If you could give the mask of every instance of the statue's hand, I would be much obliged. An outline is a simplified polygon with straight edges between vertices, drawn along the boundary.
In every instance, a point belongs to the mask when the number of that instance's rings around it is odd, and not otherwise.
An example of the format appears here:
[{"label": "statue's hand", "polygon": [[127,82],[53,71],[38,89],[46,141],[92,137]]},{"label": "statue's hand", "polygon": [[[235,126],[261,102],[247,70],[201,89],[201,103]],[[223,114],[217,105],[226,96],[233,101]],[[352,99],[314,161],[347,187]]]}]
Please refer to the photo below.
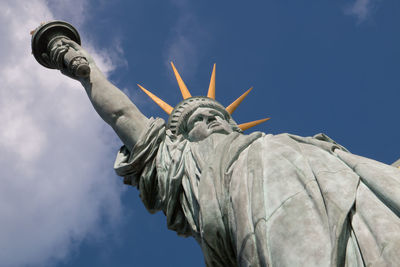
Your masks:
[{"label": "statue's hand", "polygon": [[83,77],[79,77],[72,73],[70,69],[67,66],[65,62],[65,57],[69,57],[68,53],[69,54],[73,53],[78,56],[86,58],[89,65],[94,67],[95,63],[93,59],[87,51],[83,49],[80,45],[73,41],[68,39],[62,38],[56,42],[53,46],[50,51],[49,60],[50,64],[55,68],[59,69],[63,74],[74,79],[80,80]]}]

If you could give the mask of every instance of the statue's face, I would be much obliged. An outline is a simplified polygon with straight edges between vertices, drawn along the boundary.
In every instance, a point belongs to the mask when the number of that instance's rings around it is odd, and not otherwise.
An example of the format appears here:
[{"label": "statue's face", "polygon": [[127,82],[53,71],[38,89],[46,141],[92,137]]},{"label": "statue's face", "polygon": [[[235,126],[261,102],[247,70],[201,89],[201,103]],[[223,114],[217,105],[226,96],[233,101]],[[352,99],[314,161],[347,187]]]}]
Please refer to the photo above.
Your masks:
[{"label": "statue's face", "polygon": [[225,118],[223,114],[217,110],[211,108],[207,108],[198,108],[189,118],[187,122],[188,136],[189,140],[194,141],[199,141],[207,137],[213,133],[219,133],[228,134],[233,132],[231,126]]}]

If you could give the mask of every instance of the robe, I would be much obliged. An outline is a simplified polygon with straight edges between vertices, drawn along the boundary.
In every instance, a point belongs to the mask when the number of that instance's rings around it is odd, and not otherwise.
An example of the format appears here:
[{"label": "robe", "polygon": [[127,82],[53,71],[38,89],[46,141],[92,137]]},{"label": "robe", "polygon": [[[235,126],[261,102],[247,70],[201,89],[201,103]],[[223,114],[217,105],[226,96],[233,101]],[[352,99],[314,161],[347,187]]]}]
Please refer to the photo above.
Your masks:
[{"label": "robe", "polygon": [[151,119],[146,131],[132,150],[122,147],[118,153],[115,164],[117,174],[124,177],[124,183],[138,187],[143,204],[152,213],[161,210],[166,216],[168,228],[184,236],[193,236],[201,246],[207,266],[398,266],[400,261],[400,170],[392,166],[352,154],[324,134],[311,137],[302,137],[289,134],[274,135],[257,132],[247,135],[235,132],[228,135],[215,133],[199,142],[190,142],[181,136],[176,137],[166,128],[163,119]]}]

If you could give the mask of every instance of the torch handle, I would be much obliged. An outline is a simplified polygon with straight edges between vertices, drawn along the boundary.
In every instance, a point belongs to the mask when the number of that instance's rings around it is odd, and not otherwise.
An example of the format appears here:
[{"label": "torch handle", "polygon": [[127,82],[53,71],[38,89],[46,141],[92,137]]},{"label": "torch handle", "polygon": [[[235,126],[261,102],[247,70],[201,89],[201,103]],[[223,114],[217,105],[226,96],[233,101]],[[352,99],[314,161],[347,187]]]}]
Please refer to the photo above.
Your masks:
[{"label": "torch handle", "polygon": [[78,77],[82,77],[83,78],[88,77],[90,73],[90,69],[89,64],[86,58],[77,53],[74,49],[70,49],[69,50],[64,56],[64,63],[67,68],[70,72],[72,74]]},{"label": "torch handle", "polygon": [[[85,78],[89,76],[90,74],[90,67],[87,59],[72,48],[69,48],[69,49],[64,56],[63,61],[64,61],[64,65],[67,69],[73,76]],[[64,36],[58,36],[54,38],[48,43],[48,51],[52,51],[50,50],[56,45],[56,41],[60,39],[61,37],[63,38],[67,38]]]}]

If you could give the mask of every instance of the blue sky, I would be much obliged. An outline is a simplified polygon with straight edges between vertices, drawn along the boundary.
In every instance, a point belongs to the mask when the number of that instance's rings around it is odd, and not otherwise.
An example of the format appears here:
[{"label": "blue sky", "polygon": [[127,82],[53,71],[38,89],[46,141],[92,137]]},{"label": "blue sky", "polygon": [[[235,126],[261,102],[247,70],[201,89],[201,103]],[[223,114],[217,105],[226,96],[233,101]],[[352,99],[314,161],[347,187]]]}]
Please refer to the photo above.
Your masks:
[{"label": "blue sky", "polygon": [[2,186],[0,195],[1,233],[4,237],[0,243],[0,266],[175,266],[205,266],[200,249],[193,239],[180,237],[168,230],[163,213],[151,215],[144,208],[136,188],[125,186],[112,170],[115,155],[121,144],[107,125],[99,119],[79,84],[52,70],[47,70],[36,63],[30,53],[29,32],[42,21],[58,19],[72,23],[80,32],[83,46],[95,55],[96,60],[112,82],[125,92],[146,116],[167,118],[161,109],[136,87],[137,82],[173,106],[182,99],[168,62],[173,61],[193,95],[206,95],[213,63],[217,63],[216,78],[216,99],[227,106],[250,87],[255,88],[232,116],[239,123],[267,117],[273,119],[253,129],[274,134],[286,132],[308,137],[323,132],[354,153],[390,164],[400,157],[399,131],[400,69],[400,2],[392,0],[320,1],[188,1],[184,0],[136,1],[56,1],[35,0],[28,2],[3,0],[0,4],[0,32],[4,38],[0,43],[3,66],[0,70],[0,119],[3,129],[0,133],[0,159]]}]

